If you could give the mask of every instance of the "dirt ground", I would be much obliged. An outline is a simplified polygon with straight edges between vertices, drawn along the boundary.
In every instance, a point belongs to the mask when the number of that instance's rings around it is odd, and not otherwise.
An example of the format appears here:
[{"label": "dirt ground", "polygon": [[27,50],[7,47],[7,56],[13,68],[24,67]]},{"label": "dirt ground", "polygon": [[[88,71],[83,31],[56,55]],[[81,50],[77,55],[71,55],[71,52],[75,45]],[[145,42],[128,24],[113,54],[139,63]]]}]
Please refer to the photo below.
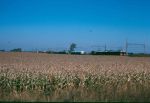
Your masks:
[{"label": "dirt ground", "polygon": [[150,71],[150,57],[137,57],[117,56],[104,56],[96,55],[98,56],[92,55],[72,55],[52,54],[47,54],[25,53],[0,53],[0,70],[4,70],[9,69],[9,71],[14,73],[19,72],[17,73],[27,71],[34,73],[53,74],[59,74],[57,73],[63,74],[64,72],[64,74],[68,73],[82,75],[88,73],[96,74],[100,75],[101,74],[107,73],[107,75],[114,73],[116,74],[121,73],[130,73],[135,72],[133,73],[144,72],[149,73]]}]

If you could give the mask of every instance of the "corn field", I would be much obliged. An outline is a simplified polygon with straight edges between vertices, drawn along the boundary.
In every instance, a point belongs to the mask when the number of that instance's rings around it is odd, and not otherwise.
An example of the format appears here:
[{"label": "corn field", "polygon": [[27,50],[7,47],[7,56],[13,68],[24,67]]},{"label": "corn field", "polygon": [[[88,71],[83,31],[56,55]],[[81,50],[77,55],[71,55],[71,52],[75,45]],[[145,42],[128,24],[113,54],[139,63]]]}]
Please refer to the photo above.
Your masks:
[{"label": "corn field", "polygon": [[150,102],[150,57],[137,57],[115,56],[103,56],[81,55],[70,55],[48,54],[24,53],[0,53],[0,101],[18,101],[41,102],[39,101],[46,102],[113,102]]}]

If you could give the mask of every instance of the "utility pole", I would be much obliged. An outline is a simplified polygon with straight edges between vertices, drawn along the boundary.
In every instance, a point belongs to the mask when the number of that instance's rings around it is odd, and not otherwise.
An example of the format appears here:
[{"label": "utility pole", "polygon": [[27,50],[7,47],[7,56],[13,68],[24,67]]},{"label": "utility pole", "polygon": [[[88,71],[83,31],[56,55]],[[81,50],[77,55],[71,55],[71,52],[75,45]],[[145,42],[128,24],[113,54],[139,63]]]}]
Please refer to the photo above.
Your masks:
[{"label": "utility pole", "polygon": [[146,54],[146,44],[144,42],[144,54]]},{"label": "utility pole", "polygon": [[105,53],[107,49],[106,43],[105,46]]},{"label": "utility pole", "polygon": [[126,55],[128,55],[128,40],[126,38],[126,45],[125,43],[126,49]]}]

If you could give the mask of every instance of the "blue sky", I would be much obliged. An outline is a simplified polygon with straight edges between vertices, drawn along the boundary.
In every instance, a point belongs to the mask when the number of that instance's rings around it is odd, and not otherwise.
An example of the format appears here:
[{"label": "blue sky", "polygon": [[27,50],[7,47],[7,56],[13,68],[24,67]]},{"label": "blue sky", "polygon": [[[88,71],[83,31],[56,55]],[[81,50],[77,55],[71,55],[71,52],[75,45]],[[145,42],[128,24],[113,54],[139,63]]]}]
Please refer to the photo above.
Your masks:
[{"label": "blue sky", "polygon": [[23,48],[24,50],[43,49],[67,49],[72,42],[76,43],[79,49],[95,49],[90,46],[95,45],[102,45],[107,44],[108,48],[113,49],[118,49],[118,47],[124,47],[125,41],[127,38],[129,42],[144,43],[144,41],[147,45],[147,52],[150,52],[150,19],[150,15],[149,10],[150,12],[150,0],[0,0],[0,49],[6,49],[8,50],[19,47]]}]

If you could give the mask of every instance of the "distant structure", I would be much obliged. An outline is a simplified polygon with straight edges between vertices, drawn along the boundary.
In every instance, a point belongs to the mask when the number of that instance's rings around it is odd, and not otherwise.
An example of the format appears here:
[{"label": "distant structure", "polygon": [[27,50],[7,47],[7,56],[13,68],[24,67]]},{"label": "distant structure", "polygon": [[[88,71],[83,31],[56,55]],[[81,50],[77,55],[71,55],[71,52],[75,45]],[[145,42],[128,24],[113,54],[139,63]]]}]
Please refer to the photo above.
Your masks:
[{"label": "distant structure", "polygon": [[[39,51],[36,49],[32,52],[38,53],[42,53],[57,54],[65,54],[80,55],[90,54],[93,55],[117,55],[124,56],[128,55],[141,54],[139,55],[144,54],[146,54],[146,44],[144,43],[129,43],[126,39],[125,47],[122,46],[118,47],[112,47],[112,46],[110,47],[114,49],[108,49],[108,46],[106,44],[102,45],[94,45],[89,47],[91,47],[93,51],[88,52],[88,50],[85,52],[86,49],[83,47],[77,47],[78,50],[75,50],[76,46],[76,44],[74,43],[71,44],[69,48],[69,50],[62,48],[65,50],[60,49],[62,50],[53,50],[43,51]],[[142,46],[142,49],[138,49],[141,52],[141,50],[143,50],[142,53],[137,53],[135,52],[140,52],[135,50],[137,50],[137,47],[137,46],[141,48]],[[128,52],[131,51],[131,47],[133,51],[134,49],[134,52]]]},{"label": "distant structure", "polygon": [[71,54],[82,55],[86,54],[86,52],[84,51],[72,51]]},{"label": "distant structure", "polygon": [[94,55],[116,55],[125,56],[126,54],[126,52],[119,50],[121,51],[115,51],[111,50],[109,51],[92,51],[91,54]]},{"label": "distant structure", "polygon": [[91,54],[94,55],[116,55],[125,56],[126,54],[126,52],[122,50],[107,50],[107,48],[106,43],[105,45],[99,46],[93,46],[91,47],[104,48],[103,50],[99,50],[99,49],[96,51],[92,51]]}]

